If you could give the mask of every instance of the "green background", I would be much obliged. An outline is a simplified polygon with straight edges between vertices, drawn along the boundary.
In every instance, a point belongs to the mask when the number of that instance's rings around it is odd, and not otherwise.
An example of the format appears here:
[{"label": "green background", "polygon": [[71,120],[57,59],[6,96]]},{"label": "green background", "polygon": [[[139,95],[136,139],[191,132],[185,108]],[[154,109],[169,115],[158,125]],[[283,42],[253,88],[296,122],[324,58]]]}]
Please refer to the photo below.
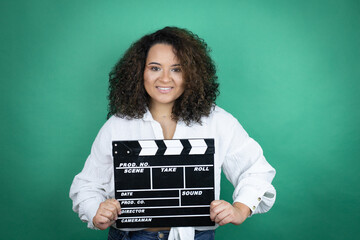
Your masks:
[{"label": "green background", "polygon": [[[278,1],[97,1],[1,1],[0,5],[1,117],[0,167],[1,193],[0,239],[106,239],[106,232],[89,230],[72,210],[68,193],[73,178],[82,168],[96,134],[106,119],[108,76],[109,71],[129,45],[143,35],[168,25],[185,27],[201,36],[212,49],[212,55],[217,65],[221,94],[216,103],[237,117],[248,133],[260,143],[267,159],[278,171],[273,183],[278,193],[274,207],[266,214],[253,216],[240,226],[229,225],[218,228],[215,239],[351,239],[359,235],[359,195],[360,140],[359,136],[360,44],[360,1],[294,1],[290,0]],[[222,198],[231,201],[232,186],[224,179]]]}]

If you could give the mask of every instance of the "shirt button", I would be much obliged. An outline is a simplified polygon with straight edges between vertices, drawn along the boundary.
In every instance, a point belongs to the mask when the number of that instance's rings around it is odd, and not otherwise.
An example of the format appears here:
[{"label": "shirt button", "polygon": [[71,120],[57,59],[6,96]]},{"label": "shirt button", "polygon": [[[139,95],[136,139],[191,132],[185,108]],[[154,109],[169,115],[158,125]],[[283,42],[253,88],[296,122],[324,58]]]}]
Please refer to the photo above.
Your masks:
[{"label": "shirt button", "polygon": [[259,201],[262,199],[259,197],[258,200]]},{"label": "shirt button", "polygon": [[163,233],[159,233],[158,236],[161,240],[164,236],[164,234]]},{"label": "shirt button", "polygon": [[256,207],[254,206],[252,208],[254,211]]}]

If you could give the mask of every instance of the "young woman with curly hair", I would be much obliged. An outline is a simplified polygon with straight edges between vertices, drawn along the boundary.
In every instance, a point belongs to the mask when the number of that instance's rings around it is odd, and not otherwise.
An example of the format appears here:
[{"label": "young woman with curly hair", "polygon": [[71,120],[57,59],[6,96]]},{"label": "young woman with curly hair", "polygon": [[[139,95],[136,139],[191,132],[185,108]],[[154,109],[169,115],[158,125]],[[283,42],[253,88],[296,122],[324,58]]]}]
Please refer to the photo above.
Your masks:
[{"label": "young woman with curly hair", "polygon": [[[230,223],[237,225],[253,214],[266,212],[271,208],[275,200],[276,191],[271,184],[275,171],[264,158],[261,147],[248,135],[236,119],[224,110],[214,104],[218,93],[218,86],[215,66],[209,54],[209,49],[203,40],[188,30],[175,27],[166,27],[144,37],[132,44],[110,73],[109,84],[109,105],[108,120],[101,129],[93,144],[90,154],[81,173],[75,176],[70,192],[73,203],[73,210],[78,213],[81,219],[88,223],[88,227],[103,230],[109,228],[109,239],[214,239],[214,229],[219,225]],[[215,140],[214,168],[215,188],[215,200],[210,205],[209,218],[217,224],[213,227],[171,227],[140,229],[117,229],[114,223],[121,211],[120,203],[114,197],[114,178],[111,142],[115,140],[182,139],[185,138],[211,138]],[[233,195],[233,205],[220,199],[220,179],[222,170],[235,188]]]}]

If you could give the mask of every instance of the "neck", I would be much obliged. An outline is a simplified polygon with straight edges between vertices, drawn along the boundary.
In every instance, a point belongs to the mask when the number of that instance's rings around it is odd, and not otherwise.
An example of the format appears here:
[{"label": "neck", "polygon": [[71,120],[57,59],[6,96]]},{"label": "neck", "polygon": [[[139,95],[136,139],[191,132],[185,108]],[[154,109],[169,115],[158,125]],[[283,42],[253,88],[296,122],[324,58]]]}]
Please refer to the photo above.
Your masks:
[{"label": "neck", "polygon": [[174,104],[168,104],[154,103],[152,102],[149,109],[154,119],[165,118],[171,118],[172,111],[173,105]]}]

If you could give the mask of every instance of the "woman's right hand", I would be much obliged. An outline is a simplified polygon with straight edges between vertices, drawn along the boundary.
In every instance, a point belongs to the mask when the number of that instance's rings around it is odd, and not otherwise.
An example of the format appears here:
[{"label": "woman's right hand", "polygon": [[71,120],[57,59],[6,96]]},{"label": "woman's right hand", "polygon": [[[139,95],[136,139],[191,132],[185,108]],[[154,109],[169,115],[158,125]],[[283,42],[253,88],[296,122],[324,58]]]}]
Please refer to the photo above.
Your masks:
[{"label": "woman's right hand", "polygon": [[93,219],[93,225],[101,230],[105,230],[115,222],[120,214],[121,214],[121,210],[120,203],[115,199],[108,199],[101,203],[98,209],[96,214]]}]

